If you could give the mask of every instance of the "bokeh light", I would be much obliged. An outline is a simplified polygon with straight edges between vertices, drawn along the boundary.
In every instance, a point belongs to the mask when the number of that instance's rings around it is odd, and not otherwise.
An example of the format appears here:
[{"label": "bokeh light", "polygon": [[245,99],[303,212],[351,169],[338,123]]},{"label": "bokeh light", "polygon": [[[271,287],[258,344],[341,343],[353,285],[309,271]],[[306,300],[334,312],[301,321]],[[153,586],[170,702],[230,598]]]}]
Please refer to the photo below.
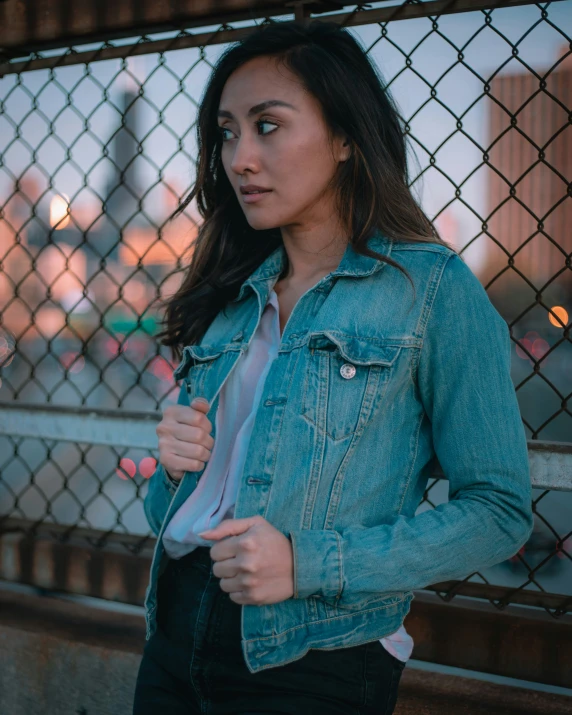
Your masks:
[{"label": "bokeh light", "polygon": [[553,306],[551,309],[552,313],[548,313],[550,323],[556,327],[560,327],[561,328],[567,325],[568,321],[568,313],[564,307],[560,306]]},{"label": "bokeh light", "polygon": [[126,480],[135,476],[136,470],[136,466],[134,461],[130,459],[126,458],[122,458],[119,463],[119,467],[116,469],[116,473],[121,479]]},{"label": "bokeh light", "polygon": [[140,460],[139,467],[139,472],[145,479],[149,479],[153,474],[156,470],[157,462],[154,458],[150,457],[146,457]]},{"label": "bokeh light", "polygon": [[79,373],[85,366],[85,360],[83,356],[76,352],[69,351],[64,353],[60,357],[60,362],[63,367],[67,370],[72,373]]},{"label": "bokeh light", "polygon": [[150,371],[160,380],[169,382],[173,380],[173,366],[168,361],[158,355],[157,357],[153,358],[149,366]]},{"label": "bokeh light", "polygon": [[69,196],[63,194],[54,196],[50,202],[50,226],[56,228],[56,230],[60,230],[66,227],[70,223],[69,210]]},{"label": "bokeh light", "polygon": [[540,359],[549,351],[550,347],[549,343],[545,340],[541,338],[537,338],[532,344],[530,352],[531,351],[535,358]]},{"label": "bokeh light", "polygon": [[530,354],[532,351],[532,343],[530,339],[525,338],[521,338],[516,345],[516,352],[519,357],[523,359],[530,359],[528,354],[522,349],[525,348]]},{"label": "bokeh light", "polygon": [[109,355],[116,356],[123,352],[127,350],[129,344],[129,340],[126,340],[124,335],[119,333],[114,337],[110,337],[106,339],[105,345],[105,349]]},{"label": "bokeh light", "polygon": [[519,339],[516,345],[516,352],[518,356],[523,359],[528,360],[532,363],[535,359],[539,360],[545,356],[550,349],[550,345],[545,339],[541,338],[536,331],[528,331],[524,337]]}]

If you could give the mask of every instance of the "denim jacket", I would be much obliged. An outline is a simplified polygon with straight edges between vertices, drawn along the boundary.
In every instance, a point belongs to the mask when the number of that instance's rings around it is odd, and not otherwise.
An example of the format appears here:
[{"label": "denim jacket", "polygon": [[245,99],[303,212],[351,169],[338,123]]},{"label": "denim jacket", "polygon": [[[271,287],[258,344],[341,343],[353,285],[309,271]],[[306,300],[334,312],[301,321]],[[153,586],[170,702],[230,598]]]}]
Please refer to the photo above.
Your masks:
[{"label": "denim jacket", "polygon": [[[368,245],[408,269],[416,290],[399,270],[374,258],[358,255],[349,244],[339,265],[299,298],[284,329],[278,355],[270,367],[256,416],[235,508],[235,518],[261,515],[292,541],[294,568],[294,597],[269,605],[241,605],[242,654],[251,673],[300,659],[310,648],[331,649],[357,645],[382,638],[398,629],[409,611],[414,591],[445,580],[461,579],[513,556],[532,533],[531,486],[525,433],[510,373],[509,328],[464,260],[448,247],[433,243],[397,242],[375,233]],[[243,284],[237,296],[216,316],[199,344],[185,346],[174,377],[182,382],[178,403],[187,405],[196,396],[205,396],[212,405],[208,414],[216,441],[215,418],[221,388],[254,334],[269,294],[284,266],[284,246],[278,247]],[[144,510],[157,539],[145,601],[148,640],[156,627],[157,583],[167,558],[161,543],[166,523],[194,490],[202,472],[186,472],[177,488],[160,465],[150,480]],[[416,514],[436,461],[449,481],[449,502]]]}]

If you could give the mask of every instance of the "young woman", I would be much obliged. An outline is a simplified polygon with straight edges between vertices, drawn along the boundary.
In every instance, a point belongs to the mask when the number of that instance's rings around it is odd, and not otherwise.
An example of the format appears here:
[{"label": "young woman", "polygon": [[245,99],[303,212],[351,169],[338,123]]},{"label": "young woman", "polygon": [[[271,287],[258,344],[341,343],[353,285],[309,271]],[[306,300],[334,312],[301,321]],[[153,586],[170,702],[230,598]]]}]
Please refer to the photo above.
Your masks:
[{"label": "young woman", "polygon": [[[400,677],[413,645],[403,625],[415,590],[445,580],[462,578],[514,555],[532,531],[531,492],[525,435],[510,375],[509,329],[464,261],[440,239],[408,189],[405,141],[396,110],[378,74],[353,36],[336,25],[314,21],[306,26],[291,22],[268,25],[225,52],[215,66],[199,109],[197,184],[179,211],[195,197],[204,220],[183,283],[168,305],[163,340],[181,360],[174,377],[183,381],[177,405],[166,408],[159,426],[159,465],[149,484],[144,508],[157,540],[146,598],[147,639],[136,685],[133,714],[385,714],[393,712]],[[450,484],[449,502],[415,515],[437,458]]]}]

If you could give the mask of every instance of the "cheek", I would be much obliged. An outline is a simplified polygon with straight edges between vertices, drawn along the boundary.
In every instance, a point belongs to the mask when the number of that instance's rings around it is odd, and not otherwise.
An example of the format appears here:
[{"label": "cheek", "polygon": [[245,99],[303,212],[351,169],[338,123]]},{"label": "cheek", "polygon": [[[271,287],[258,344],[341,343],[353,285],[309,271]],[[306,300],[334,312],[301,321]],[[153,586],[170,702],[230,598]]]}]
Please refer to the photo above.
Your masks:
[{"label": "cheek", "polygon": [[331,153],[329,146],[323,146],[317,142],[301,144],[290,148],[278,165],[280,173],[284,178],[285,183],[292,195],[300,197],[305,200],[312,196],[317,196],[326,186],[336,168]]}]

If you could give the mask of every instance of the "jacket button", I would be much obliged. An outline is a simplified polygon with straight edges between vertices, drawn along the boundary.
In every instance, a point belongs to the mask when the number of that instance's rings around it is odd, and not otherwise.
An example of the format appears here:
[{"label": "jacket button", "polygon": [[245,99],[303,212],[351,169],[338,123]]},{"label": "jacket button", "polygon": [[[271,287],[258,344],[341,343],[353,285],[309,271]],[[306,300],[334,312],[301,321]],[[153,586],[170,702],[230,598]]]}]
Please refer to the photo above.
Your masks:
[{"label": "jacket button", "polygon": [[356,373],[356,369],[354,365],[347,363],[342,365],[340,369],[340,373],[342,377],[346,379],[350,379],[354,377]]},{"label": "jacket button", "polygon": [[234,342],[242,339],[243,337],[243,331],[239,331],[232,339],[232,342]]}]

